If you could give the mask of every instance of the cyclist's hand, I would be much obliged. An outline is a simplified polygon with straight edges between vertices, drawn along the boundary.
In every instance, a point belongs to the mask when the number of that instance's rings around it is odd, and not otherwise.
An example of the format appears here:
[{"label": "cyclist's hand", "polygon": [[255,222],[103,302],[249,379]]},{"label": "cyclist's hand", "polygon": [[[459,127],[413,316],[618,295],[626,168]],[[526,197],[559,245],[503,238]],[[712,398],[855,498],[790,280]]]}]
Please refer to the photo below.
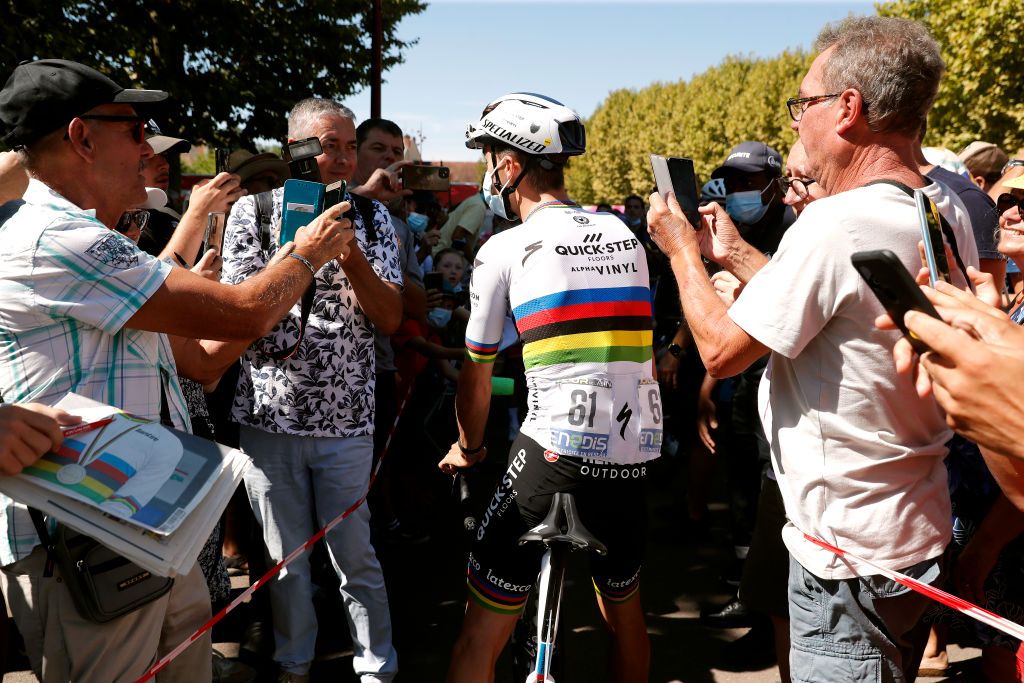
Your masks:
[{"label": "cyclist's hand", "polygon": [[486,446],[478,453],[466,457],[462,450],[456,441],[442,460],[438,464],[439,469],[446,474],[450,475],[454,475],[457,470],[473,466],[485,459],[487,452]]},{"label": "cyclist's hand", "polygon": [[698,431],[700,439],[710,453],[714,454],[716,449],[716,445],[711,432],[718,427],[715,402],[708,397],[702,395],[698,401],[698,417],[697,421]]}]

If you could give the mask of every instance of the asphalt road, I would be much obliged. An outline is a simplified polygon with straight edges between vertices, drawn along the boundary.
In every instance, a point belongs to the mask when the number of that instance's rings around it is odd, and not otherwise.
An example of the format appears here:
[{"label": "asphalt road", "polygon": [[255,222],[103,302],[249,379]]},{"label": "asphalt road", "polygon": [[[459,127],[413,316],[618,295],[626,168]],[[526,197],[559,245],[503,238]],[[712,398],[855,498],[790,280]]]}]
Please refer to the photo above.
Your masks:
[{"label": "asphalt road", "polygon": [[[648,554],[641,592],[652,644],[651,683],[773,683],[780,680],[776,666],[767,663],[752,671],[737,671],[737,654],[726,646],[746,633],[746,629],[714,630],[699,624],[700,605],[722,603],[730,598],[730,588],[719,579],[730,550],[726,531],[727,521],[724,503],[713,503],[710,533],[698,542],[683,537],[680,531],[681,493],[685,486],[681,463],[666,461],[652,482]],[[401,495],[407,519],[413,519],[419,529],[430,533],[430,541],[417,545],[380,544],[379,552],[386,574],[400,660],[399,683],[442,681],[451,646],[459,626],[465,598],[464,575],[465,557],[459,512],[448,495],[449,484],[424,466],[415,495]],[[555,656],[562,659],[564,672],[558,683],[601,683],[608,680],[603,653],[607,650],[607,640],[594,601],[584,556],[575,556],[571,562],[562,620],[564,644]],[[351,651],[340,606],[329,598],[317,604],[321,620],[318,660],[313,667],[313,681],[355,682],[351,669]],[[953,677],[918,680],[977,681],[977,649],[952,647]],[[230,657],[237,653],[245,607],[214,631],[218,649]],[[27,683],[36,679],[29,672],[22,670],[5,673],[3,683]],[[515,683],[505,655],[498,666],[497,683]],[[255,661],[261,681],[273,681],[272,664]],[[725,500],[719,475],[712,500]],[[245,577],[235,577],[234,586],[246,585]]]}]

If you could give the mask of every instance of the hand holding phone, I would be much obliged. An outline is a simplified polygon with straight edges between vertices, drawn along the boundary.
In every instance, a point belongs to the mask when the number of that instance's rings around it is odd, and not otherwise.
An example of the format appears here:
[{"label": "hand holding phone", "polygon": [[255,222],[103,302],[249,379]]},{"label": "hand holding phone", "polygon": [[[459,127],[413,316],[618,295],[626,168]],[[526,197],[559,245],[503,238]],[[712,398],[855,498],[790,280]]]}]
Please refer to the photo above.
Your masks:
[{"label": "hand holding phone", "polygon": [[200,260],[205,253],[211,249],[215,250],[221,256],[223,249],[224,235],[226,224],[226,214],[222,212],[211,212],[207,214],[207,223],[199,255]]},{"label": "hand holding phone", "polygon": [[655,179],[659,193],[666,199],[669,192],[673,192],[685,216],[695,230],[699,230],[701,226],[700,216],[697,210],[699,206],[696,181],[692,159],[672,157],[667,158],[660,155],[651,154],[650,158]]},{"label": "hand holding phone", "polygon": [[228,172],[228,162],[231,150],[228,148],[215,148],[215,174],[219,174],[223,172]]},{"label": "hand holding phone", "polygon": [[440,191],[447,192],[450,188],[450,171],[449,167],[420,164],[406,165],[402,170],[402,184],[404,189],[430,191],[436,192]]},{"label": "hand holding phone", "polygon": [[854,253],[851,258],[852,264],[871,289],[893,321],[916,352],[921,353],[931,350],[905,326],[904,317],[909,310],[916,310],[941,320],[938,313],[896,255],[891,250],[875,250]]},{"label": "hand holding phone", "polygon": [[928,269],[930,285],[934,288],[939,279],[943,280],[948,283],[952,283],[941,227],[941,219],[936,206],[921,190],[914,190],[914,196],[917,207],[924,251],[925,263]]}]

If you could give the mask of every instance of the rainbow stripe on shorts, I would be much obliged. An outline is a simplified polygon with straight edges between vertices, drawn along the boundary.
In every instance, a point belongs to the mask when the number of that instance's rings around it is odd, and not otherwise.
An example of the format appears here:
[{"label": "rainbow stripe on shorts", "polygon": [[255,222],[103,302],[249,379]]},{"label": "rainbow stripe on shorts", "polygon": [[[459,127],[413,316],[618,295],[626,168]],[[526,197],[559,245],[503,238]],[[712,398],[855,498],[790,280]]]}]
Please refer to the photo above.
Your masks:
[{"label": "rainbow stripe on shorts", "polygon": [[502,615],[517,615],[523,610],[529,596],[529,591],[521,593],[506,591],[490,582],[471,565],[467,568],[467,582],[470,598],[486,609]]},{"label": "rainbow stripe on shorts", "polygon": [[649,287],[614,287],[609,288],[575,289],[542,296],[515,307],[513,312],[523,345],[524,364],[526,368],[569,363],[607,363],[615,361],[646,362],[651,360],[653,343],[653,322]]}]

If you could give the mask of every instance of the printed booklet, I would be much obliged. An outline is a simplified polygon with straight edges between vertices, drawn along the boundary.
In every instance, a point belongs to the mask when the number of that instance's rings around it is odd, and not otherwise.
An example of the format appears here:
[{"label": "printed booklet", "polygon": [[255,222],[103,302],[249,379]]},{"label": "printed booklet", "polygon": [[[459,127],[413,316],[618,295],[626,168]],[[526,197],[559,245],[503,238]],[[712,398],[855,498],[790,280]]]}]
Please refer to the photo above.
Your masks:
[{"label": "printed booklet", "polygon": [[164,576],[188,572],[251,461],[244,454],[211,441],[132,416],[72,393],[64,397],[56,406],[82,417],[83,423],[64,428],[65,441],[56,453],[49,453],[14,477],[0,477],[0,491],[17,501],[36,508],[76,530],[90,536],[143,567]]}]

